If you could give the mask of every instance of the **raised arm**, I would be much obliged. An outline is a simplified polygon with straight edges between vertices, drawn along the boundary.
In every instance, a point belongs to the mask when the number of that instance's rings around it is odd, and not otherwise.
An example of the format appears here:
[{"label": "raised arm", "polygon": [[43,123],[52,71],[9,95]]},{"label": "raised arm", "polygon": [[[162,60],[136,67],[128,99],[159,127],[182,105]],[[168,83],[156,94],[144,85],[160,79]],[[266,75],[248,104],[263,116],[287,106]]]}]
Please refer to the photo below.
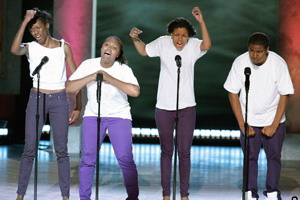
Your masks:
[{"label": "raised arm", "polygon": [[139,38],[139,34],[143,33],[142,32],[142,31],[135,27],[131,29],[130,34],[129,34],[132,39],[133,43],[134,43],[135,47],[140,55],[145,56],[147,56],[147,53],[145,47],[145,43]]},{"label": "raised arm", "polygon": [[26,12],[26,16],[25,14],[24,19],[19,28],[19,29],[14,38],[13,41],[11,48],[11,53],[15,54],[16,55],[22,55],[26,54],[27,56],[27,47],[21,44],[22,42],[22,41],[26,27],[28,23],[35,15],[36,11],[34,10],[27,10]]},{"label": "raised arm", "polygon": [[203,42],[201,43],[200,50],[203,51],[210,49],[212,44],[211,45],[211,41],[210,36],[205,23],[202,13],[198,7],[194,7],[192,11],[192,13],[195,18],[199,24],[202,36],[202,38]]}]

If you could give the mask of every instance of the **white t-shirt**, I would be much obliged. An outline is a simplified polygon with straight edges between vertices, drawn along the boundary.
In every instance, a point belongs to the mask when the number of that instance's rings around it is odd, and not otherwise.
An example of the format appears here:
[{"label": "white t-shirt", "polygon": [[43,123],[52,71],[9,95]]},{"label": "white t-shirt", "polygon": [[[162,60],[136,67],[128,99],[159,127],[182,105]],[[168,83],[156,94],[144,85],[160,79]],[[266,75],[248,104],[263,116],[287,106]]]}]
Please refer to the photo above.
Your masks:
[{"label": "white t-shirt", "polygon": [[41,62],[42,58],[46,55],[49,59],[48,62],[43,65],[40,71],[40,89],[57,90],[65,88],[65,83],[67,78],[66,75],[65,57],[64,46],[64,40],[61,40],[61,46],[54,48],[47,48],[41,45],[35,41],[27,43],[28,47],[29,55],[28,59],[30,71],[30,75],[33,80],[33,87],[37,88],[37,83],[38,79],[36,75],[32,77],[32,73]]},{"label": "white t-shirt", "polygon": [[146,52],[149,57],[160,57],[160,72],[158,88],[157,97],[157,102],[156,107],[160,109],[169,110],[176,110],[177,80],[178,75],[177,70],[178,68],[175,61],[175,56],[177,55],[181,56],[182,64],[180,71],[179,98],[179,109],[183,109],[189,107],[195,106],[196,104],[194,92],[194,66],[196,61],[208,51],[201,51],[200,48],[202,41],[196,38],[189,38],[188,42],[180,52],[175,47],[172,40],[171,36],[161,36],[155,40],[150,43],[146,45]]},{"label": "white t-shirt", "polygon": [[[100,112],[100,117],[117,117],[131,120],[130,106],[128,102],[127,94],[122,91],[116,87],[103,81],[102,80],[101,89]],[[71,76],[69,79],[70,81],[80,79],[96,72],[102,70],[108,73],[108,74],[121,81],[133,84],[138,86],[138,82],[132,71],[130,67],[124,64],[120,64],[117,60],[110,68],[103,68],[100,64],[101,58],[92,58],[84,61]],[[93,81],[86,85],[87,89],[87,94],[88,100],[87,104],[85,108],[84,116],[98,116],[97,89],[97,82]]]},{"label": "white t-shirt", "polygon": [[[294,94],[294,90],[287,66],[286,62],[276,53],[270,51],[267,59],[263,65],[259,66],[254,65],[251,61],[248,52],[245,53],[236,58],[233,64],[226,81],[224,87],[228,92],[236,94],[240,93],[240,100],[244,119],[245,117],[246,94],[244,85],[245,81],[244,69],[247,67],[251,67],[250,84],[248,98],[248,124],[251,126],[263,127],[271,125],[275,117],[276,112],[280,97],[280,95],[285,95]],[[285,115],[281,118],[281,123],[285,121]]]}]

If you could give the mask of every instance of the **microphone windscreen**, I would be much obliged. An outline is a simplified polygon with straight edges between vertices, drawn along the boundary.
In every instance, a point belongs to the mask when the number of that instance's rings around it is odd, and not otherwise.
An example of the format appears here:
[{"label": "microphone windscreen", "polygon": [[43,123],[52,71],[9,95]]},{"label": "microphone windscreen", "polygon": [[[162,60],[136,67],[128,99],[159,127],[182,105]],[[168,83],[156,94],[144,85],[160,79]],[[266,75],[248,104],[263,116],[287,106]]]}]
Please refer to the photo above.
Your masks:
[{"label": "microphone windscreen", "polygon": [[102,81],[103,79],[103,75],[99,73],[98,73],[96,78],[98,82],[99,81]]},{"label": "microphone windscreen", "polygon": [[251,71],[250,67],[246,67],[244,70],[244,74],[247,75],[251,75]]},{"label": "microphone windscreen", "polygon": [[177,61],[181,62],[181,56],[180,55],[176,55],[175,57],[175,61],[176,61],[179,62]]},{"label": "microphone windscreen", "polygon": [[47,63],[49,60],[50,59],[46,56],[44,56],[41,61],[43,63]]}]

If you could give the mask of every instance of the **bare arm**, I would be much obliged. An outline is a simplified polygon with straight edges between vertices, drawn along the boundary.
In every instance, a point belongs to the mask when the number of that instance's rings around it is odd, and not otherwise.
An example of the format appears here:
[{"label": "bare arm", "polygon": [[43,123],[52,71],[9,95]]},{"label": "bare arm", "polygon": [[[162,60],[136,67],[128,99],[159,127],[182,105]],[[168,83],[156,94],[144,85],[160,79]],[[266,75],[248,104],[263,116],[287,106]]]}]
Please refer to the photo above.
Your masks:
[{"label": "bare arm", "polygon": [[113,77],[107,73],[103,71],[100,71],[98,72],[103,74],[103,79],[105,82],[115,86],[128,95],[132,97],[138,97],[140,93],[140,87],[137,85],[136,85],[129,83],[124,82],[117,79]]},{"label": "bare arm", "polygon": [[147,53],[145,47],[145,43],[139,38],[139,34],[143,33],[142,32],[142,31],[135,27],[131,29],[130,34],[129,34],[132,39],[133,43],[134,43],[135,47],[140,55],[145,56],[147,56]]},{"label": "bare arm", "polygon": [[76,123],[78,121],[82,107],[82,104],[81,91],[79,91],[76,96],[76,105],[73,111],[71,112],[69,120],[69,124],[72,125]]},{"label": "bare arm", "polygon": [[14,38],[13,41],[11,48],[11,53],[12,53],[16,55],[27,55],[27,52],[28,50],[26,46],[21,45],[25,30],[28,23],[35,15],[36,11],[32,10],[27,10],[22,23],[19,28],[19,29]]},{"label": "bare arm", "polygon": [[[245,133],[245,129],[244,125],[245,123],[242,113],[241,105],[239,99],[238,94],[230,93],[229,94],[229,99],[231,106],[233,112],[235,116],[239,126],[240,130],[244,133]],[[248,135],[250,136],[255,134],[255,132],[253,128],[249,126],[249,130]]]},{"label": "bare arm", "polygon": [[97,72],[80,79],[67,82],[67,92],[74,93],[75,93],[85,86],[85,85],[89,83],[89,82],[96,81],[97,75],[98,73],[103,74],[103,79],[105,82],[115,86],[128,95],[134,97],[138,97],[140,93],[140,89],[138,85],[136,85],[129,83],[124,82],[117,79],[113,77],[107,73],[101,70]]},{"label": "bare arm", "polygon": [[280,99],[278,105],[275,117],[272,124],[269,126],[263,128],[262,131],[263,134],[269,137],[272,137],[275,133],[280,123],[281,119],[285,112],[287,103],[288,101],[288,95],[280,95]]},{"label": "bare arm", "polygon": [[[71,125],[76,123],[79,117],[82,106],[82,103],[81,92],[79,89],[79,91],[76,95],[76,105],[70,116],[69,124]],[[74,60],[72,50],[69,44],[67,43],[65,43],[64,46],[64,50],[66,57],[66,61],[71,72],[72,75],[74,73],[76,69],[76,65]]]},{"label": "bare arm", "polygon": [[211,48],[211,41],[210,36],[205,23],[204,19],[202,15],[202,13],[198,7],[194,7],[192,11],[192,13],[195,18],[199,24],[202,36],[202,38],[203,42],[201,43],[200,50],[203,51],[207,50]]},{"label": "bare arm", "polygon": [[68,65],[68,67],[69,67],[72,74],[74,73],[76,69],[76,65],[74,60],[72,50],[69,44],[68,43],[64,43],[64,49],[66,57],[66,61]]},{"label": "bare arm", "polygon": [[77,94],[82,88],[86,86],[89,82],[96,81],[96,75],[94,74],[90,74],[92,75],[89,75],[80,79],[70,81],[70,80],[67,81],[66,86],[66,90],[68,93]]}]

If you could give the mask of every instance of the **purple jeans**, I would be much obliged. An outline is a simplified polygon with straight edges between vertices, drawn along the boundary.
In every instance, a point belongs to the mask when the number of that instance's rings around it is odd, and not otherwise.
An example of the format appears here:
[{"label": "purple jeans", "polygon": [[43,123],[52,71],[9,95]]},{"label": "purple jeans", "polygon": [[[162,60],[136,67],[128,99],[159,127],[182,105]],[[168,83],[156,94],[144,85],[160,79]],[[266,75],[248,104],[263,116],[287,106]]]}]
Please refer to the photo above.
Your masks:
[{"label": "purple jeans", "polygon": [[[264,194],[276,191],[278,192],[278,199],[281,200],[279,187],[278,189],[281,170],[281,154],[284,138],[286,132],[286,128],[285,123],[281,123],[273,137],[267,137],[263,135],[261,131],[263,127],[253,127],[255,131],[255,135],[253,137],[249,137],[249,148],[248,152],[249,158],[248,184],[247,190],[252,192],[254,198],[259,198],[258,191],[257,181],[258,173],[258,158],[262,142],[263,146],[267,159],[267,166],[266,187],[266,191],[264,191]],[[244,134],[241,134],[241,145],[244,150]]]},{"label": "purple jeans", "polygon": [[[196,107],[190,107],[183,109],[179,110],[178,115],[179,119],[178,121],[177,142],[179,162],[180,186],[180,191],[181,197],[186,197],[189,195],[190,175],[190,151],[192,144],[196,118]],[[156,108],[155,112],[156,122],[157,127],[159,132],[161,149],[161,184],[163,189],[162,194],[164,196],[170,196],[171,192],[170,188],[171,186],[172,159],[174,150],[174,139],[173,135],[175,124],[176,111],[171,111],[163,110]]]},{"label": "purple jeans", "polygon": [[[132,146],[132,134],[131,130],[132,126],[131,121],[128,119],[115,118],[105,117],[101,117],[100,130],[100,146],[104,139],[106,130],[108,130],[109,137],[115,153],[118,162],[123,174],[124,182],[128,196],[126,200],[138,200],[139,191],[138,184],[138,178],[136,166],[133,159]],[[97,147],[97,117],[84,117],[83,121],[82,134],[82,156],[79,168],[79,178],[80,186],[79,191],[81,200],[90,200],[94,173],[96,164]]]},{"label": "purple jeans", "polygon": [[[39,102],[39,116],[40,114],[38,130],[39,136],[40,139],[42,128],[46,119],[46,115],[49,114],[50,123],[53,131],[53,135],[55,151],[57,158],[58,168],[59,184],[62,196],[69,196],[70,180],[70,168],[69,157],[67,147],[68,134],[69,108],[69,103],[65,92],[60,92],[58,93],[50,94],[46,94],[40,93]],[[21,195],[25,195],[29,181],[35,155],[36,129],[36,113],[37,93],[35,90],[31,90],[29,100],[27,106],[26,112],[25,137],[25,144],[24,151],[22,155],[19,173],[17,194]]]}]

